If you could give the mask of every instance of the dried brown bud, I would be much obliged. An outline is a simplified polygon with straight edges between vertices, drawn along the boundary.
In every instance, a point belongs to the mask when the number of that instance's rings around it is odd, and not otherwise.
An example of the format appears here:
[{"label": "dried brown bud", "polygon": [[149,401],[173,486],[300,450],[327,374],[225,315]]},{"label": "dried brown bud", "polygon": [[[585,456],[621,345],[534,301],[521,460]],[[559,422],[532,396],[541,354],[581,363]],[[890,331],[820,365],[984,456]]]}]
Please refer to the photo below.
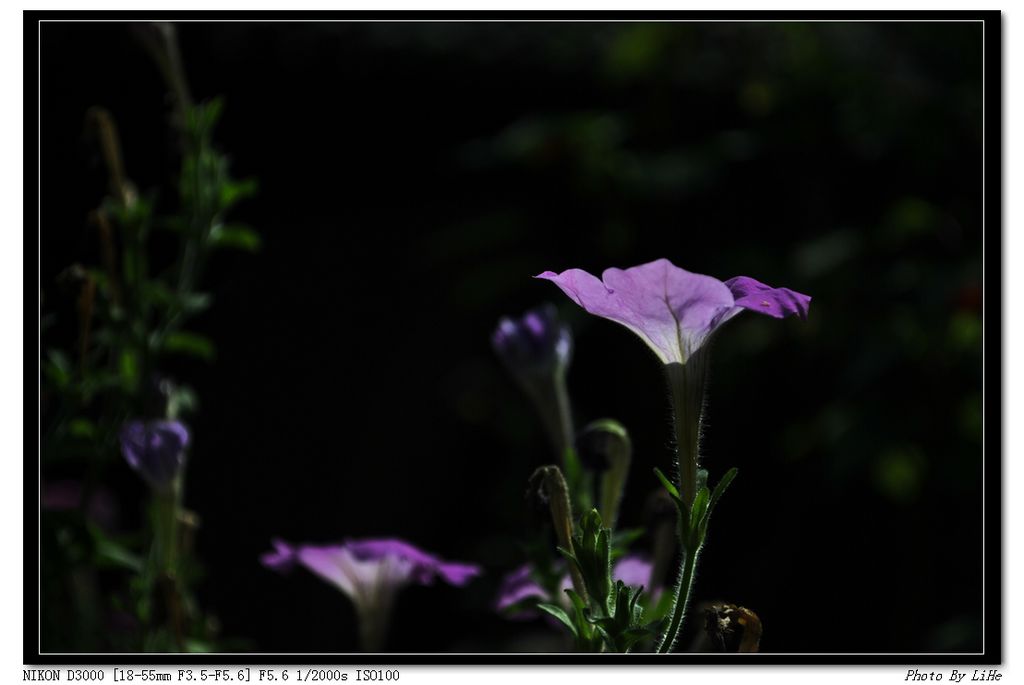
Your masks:
[{"label": "dried brown bud", "polygon": [[715,604],[705,610],[705,629],[714,651],[732,653],[757,652],[762,632],[762,625],[758,616],[752,611],[744,607],[730,604]]}]

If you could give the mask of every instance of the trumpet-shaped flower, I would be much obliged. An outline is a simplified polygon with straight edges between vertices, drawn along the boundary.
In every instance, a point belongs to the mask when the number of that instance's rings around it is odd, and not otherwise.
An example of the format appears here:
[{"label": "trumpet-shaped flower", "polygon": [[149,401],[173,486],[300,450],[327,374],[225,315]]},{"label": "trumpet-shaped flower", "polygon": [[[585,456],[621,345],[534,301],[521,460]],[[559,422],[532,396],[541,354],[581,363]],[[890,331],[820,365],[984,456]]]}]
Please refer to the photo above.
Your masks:
[{"label": "trumpet-shaped flower", "polygon": [[437,578],[457,587],[465,585],[482,572],[478,565],[445,561],[406,542],[395,539],[349,540],[339,545],[304,545],[294,546],[280,540],[273,540],[274,550],[261,556],[261,563],[278,572],[288,572],[298,563],[340,590],[353,602],[359,618],[364,649],[375,651],[380,648],[395,596],[400,589],[410,584],[431,585]]},{"label": "trumpet-shaped flower", "polygon": [[709,276],[691,273],[674,265],[666,258],[623,270],[615,268],[606,269],[600,279],[580,269],[571,269],[558,273],[547,271],[536,276],[553,282],[588,312],[616,322],[630,329],[645,341],[664,364],[685,363],[708,339],[717,328],[743,310],[751,310],[777,318],[793,315],[806,317],[811,297],[785,288],[773,288],[748,277],[740,276],[724,282]]},{"label": "trumpet-shaped flower", "polygon": [[153,421],[132,420],[124,425],[120,434],[122,452],[129,465],[152,487],[159,492],[168,492],[172,488],[174,481],[185,462],[185,449],[189,442],[189,431],[180,421],[159,420]]}]

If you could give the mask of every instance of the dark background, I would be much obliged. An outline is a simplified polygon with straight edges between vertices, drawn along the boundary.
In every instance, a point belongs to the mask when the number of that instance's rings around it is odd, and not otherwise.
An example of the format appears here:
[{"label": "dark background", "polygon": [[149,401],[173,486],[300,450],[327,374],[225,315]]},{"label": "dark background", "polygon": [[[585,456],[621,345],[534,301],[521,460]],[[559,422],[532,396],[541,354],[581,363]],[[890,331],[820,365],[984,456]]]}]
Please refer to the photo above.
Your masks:
[{"label": "dark background", "polygon": [[[511,651],[530,648],[522,635],[545,633],[545,623],[510,623],[489,610],[500,576],[523,560],[520,544],[539,524],[523,501],[526,477],[551,457],[532,409],[498,363],[488,341],[497,319],[551,300],[572,324],[578,345],[569,378],[577,421],[614,416],[631,430],[636,455],[623,515],[625,525],[643,525],[643,500],[657,487],[650,468],[669,466],[667,397],[656,360],[631,332],[581,312],[550,284],[529,278],[545,269],[626,267],[661,257],[722,279],[742,274],[814,296],[808,322],[739,316],[713,344],[704,460],[714,479],[732,465],[741,472],[717,514],[696,586],[696,599],[721,598],[753,608],[765,623],[764,652],[978,651],[981,647],[982,559],[981,363],[982,29],[978,23],[190,23],[179,26],[180,46],[195,98],[225,95],[226,109],[217,137],[238,176],[259,178],[260,193],[233,213],[264,236],[261,253],[219,255],[205,281],[217,304],[192,326],[217,342],[216,362],[181,362],[165,371],[198,390],[186,503],[202,515],[200,600],[241,648],[265,651],[346,651],[355,648],[354,613],[343,595],[306,573],[280,578],[257,563],[273,536],[320,543],[361,536],[400,536],[447,558],[482,563],[487,574],[467,588],[408,588],[401,597],[388,649],[408,651]],[[171,193],[175,150],[164,83],[124,23],[46,23],[41,32],[41,285],[46,295],[68,263],[97,261],[85,215],[105,194],[105,172],[83,126],[88,106],[107,106],[120,126],[128,174],[139,188]],[[114,458],[107,477],[126,517],[138,516],[141,483]],[[69,304],[56,295],[45,300],[60,321],[43,345],[73,341]]]}]

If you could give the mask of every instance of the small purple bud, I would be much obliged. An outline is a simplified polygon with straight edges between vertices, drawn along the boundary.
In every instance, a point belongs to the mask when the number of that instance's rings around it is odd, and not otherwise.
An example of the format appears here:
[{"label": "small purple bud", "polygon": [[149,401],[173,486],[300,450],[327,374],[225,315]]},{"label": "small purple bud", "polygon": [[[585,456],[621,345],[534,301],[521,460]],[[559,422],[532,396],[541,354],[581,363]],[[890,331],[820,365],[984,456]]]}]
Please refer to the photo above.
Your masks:
[{"label": "small purple bud", "polygon": [[511,372],[525,384],[537,379],[546,379],[566,369],[570,361],[572,350],[572,336],[569,328],[559,320],[555,306],[547,304],[527,312],[521,319],[502,318],[492,336],[494,349]]},{"label": "small purple bud", "polygon": [[132,420],[124,425],[120,434],[122,452],[127,462],[154,490],[164,493],[169,492],[185,461],[185,450],[189,441],[188,429],[180,422],[163,420],[151,421]]}]

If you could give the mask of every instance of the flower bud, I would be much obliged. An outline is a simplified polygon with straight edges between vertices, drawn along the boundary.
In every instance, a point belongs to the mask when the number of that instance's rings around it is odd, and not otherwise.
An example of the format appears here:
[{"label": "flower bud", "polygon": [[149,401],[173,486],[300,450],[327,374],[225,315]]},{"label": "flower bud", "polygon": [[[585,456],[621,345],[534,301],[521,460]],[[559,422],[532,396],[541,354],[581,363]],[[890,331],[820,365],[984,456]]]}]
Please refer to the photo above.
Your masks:
[{"label": "flower bud", "polygon": [[591,423],[580,432],[576,440],[576,450],[583,465],[592,470],[602,473],[600,485],[600,511],[607,527],[614,528],[619,506],[625,487],[631,460],[632,447],[628,432],[619,422],[611,419],[602,419]]},{"label": "flower bud", "polygon": [[569,328],[559,320],[554,306],[549,303],[527,312],[521,319],[516,320],[506,317],[501,318],[492,336],[492,342],[495,350],[511,373],[522,383],[527,386],[550,378],[566,369],[570,361],[572,350],[572,336]]},{"label": "flower bud", "polygon": [[129,465],[155,490],[161,493],[170,492],[185,460],[185,450],[189,441],[189,434],[187,429],[181,422],[164,420],[152,421],[133,420],[125,424],[121,431],[120,437],[122,452]]},{"label": "flower bud", "polygon": [[554,449],[555,457],[565,463],[567,450],[571,449],[574,433],[571,408],[566,386],[566,373],[571,357],[573,344],[570,329],[558,319],[557,312],[553,305],[547,304],[527,312],[521,319],[502,318],[492,336],[493,347],[505,366],[534,403]]}]

